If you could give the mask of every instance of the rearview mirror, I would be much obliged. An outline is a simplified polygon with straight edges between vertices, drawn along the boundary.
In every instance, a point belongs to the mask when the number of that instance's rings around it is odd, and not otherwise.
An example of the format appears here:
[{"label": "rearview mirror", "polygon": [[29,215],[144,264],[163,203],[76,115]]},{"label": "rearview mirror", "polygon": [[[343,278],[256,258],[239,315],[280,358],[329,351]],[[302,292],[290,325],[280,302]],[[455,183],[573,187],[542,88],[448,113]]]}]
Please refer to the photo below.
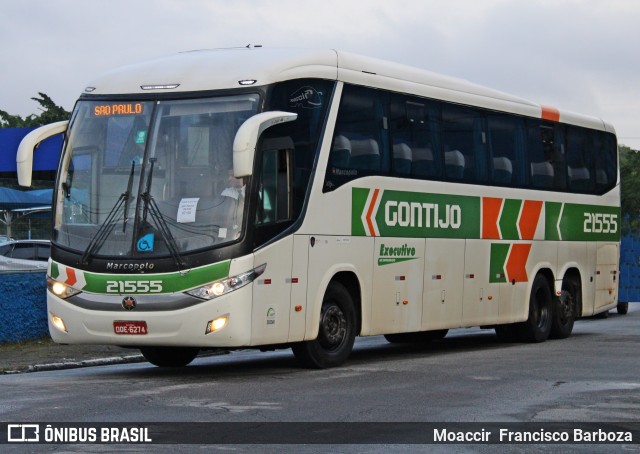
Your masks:
[{"label": "rearview mirror", "polygon": [[254,158],[258,139],[265,130],[275,125],[296,120],[298,114],[280,111],[271,111],[258,114],[248,119],[241,125],[236,134],[233,145],[233,163],[234,177],[240,178],[252,175]]}]

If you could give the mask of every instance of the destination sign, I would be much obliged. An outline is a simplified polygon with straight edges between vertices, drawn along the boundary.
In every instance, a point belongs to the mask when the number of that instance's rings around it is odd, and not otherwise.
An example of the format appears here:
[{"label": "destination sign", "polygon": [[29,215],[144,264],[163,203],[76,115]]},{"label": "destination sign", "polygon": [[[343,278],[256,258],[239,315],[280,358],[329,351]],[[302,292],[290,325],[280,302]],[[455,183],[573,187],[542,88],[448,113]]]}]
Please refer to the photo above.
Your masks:
[{"label": "destination sign", "polygon": [[101,104],[94,106],[93,113],[94,116],[104,116],[127,115],[139,115],[143,113],[143,103],[119,103],[117,104]]}]

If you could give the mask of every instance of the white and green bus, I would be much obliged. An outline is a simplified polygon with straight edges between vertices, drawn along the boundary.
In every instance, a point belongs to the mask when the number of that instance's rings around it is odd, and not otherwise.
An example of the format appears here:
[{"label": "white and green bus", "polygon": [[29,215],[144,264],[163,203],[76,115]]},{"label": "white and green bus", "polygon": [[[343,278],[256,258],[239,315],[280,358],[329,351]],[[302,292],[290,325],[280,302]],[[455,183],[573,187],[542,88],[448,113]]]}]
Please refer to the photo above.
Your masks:
[{"label": "white and green bus", "polygon": [[30,185],[33,147],[51,134],[66,133],[53,202],[54,221],[47,296],[50,334],[59,343],[111,344],[139,348],[149,361],[162,367],[187,365],[204,348],[292,348],[296,357],[310,367],[333,367],[347,360],[356,336],[384,335],[391,342],[424,342],[445,336],[448,329],[476,326],[494,328],[501,339],[537,342],[570,336],[575,319],[607,311],[617,305],[620,216],[617,146],[613,126],[599,119],[565,112],[456,79],[413,68],[341,52],[256,48],[188,52],[115,70],[90,83],[75,105],[70,121],[44,126],[23,139],[17,158],[21,185]]}]

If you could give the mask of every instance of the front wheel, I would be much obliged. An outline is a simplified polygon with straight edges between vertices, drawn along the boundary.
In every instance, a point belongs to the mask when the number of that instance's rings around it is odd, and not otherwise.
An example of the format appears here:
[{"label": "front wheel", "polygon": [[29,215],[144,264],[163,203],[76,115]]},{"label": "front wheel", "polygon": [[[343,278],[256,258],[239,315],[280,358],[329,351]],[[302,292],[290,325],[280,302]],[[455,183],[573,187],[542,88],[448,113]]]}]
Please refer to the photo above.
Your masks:
[{"label": "front wheel", "polygon": [[344,286],[337,282],[333,282],[329,286],[323,300],[320,317],[319,331],[316,339],[312,341],[301,342],[293,345],[292,349],[295,357],[307,367],[316,368],[326,368],[338,366],[346,360],[352,351],[356,333],[356,318],[354,305],[350,294]]},{"label": "front wheel", "polygon": [[542,274],[537,274],[533,282],[530,298],[528,320],[519,325],[518,333],[520,338],[525,341],[532,342],[543,342],[549,337],[552,324],[552,293],[547,279]]},{"label": "front wheel", "polygon": [[144,347],[140,349],[142,354],[147,361],[159,367],[182,367],[187,365],[193,361],[199,352],[199,348],[183,347]]}]

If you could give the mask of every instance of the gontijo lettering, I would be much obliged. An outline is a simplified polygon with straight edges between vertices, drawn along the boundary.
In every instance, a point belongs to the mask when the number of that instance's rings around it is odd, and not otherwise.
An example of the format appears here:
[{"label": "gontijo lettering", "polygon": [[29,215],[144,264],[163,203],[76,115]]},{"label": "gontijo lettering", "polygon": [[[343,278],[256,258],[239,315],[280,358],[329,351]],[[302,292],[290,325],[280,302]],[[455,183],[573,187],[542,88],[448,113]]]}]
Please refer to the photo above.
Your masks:
[{"label": "gontijo lettering", "polygon": [[462,218],[462,212],[459,205],[453,205],[445,204],[440,210],[440,205],[435,203],[401,202],[390,200],[385,203],[385,222],[387,226],[417,227],[436,228],[445,228],[460,229]]}]

